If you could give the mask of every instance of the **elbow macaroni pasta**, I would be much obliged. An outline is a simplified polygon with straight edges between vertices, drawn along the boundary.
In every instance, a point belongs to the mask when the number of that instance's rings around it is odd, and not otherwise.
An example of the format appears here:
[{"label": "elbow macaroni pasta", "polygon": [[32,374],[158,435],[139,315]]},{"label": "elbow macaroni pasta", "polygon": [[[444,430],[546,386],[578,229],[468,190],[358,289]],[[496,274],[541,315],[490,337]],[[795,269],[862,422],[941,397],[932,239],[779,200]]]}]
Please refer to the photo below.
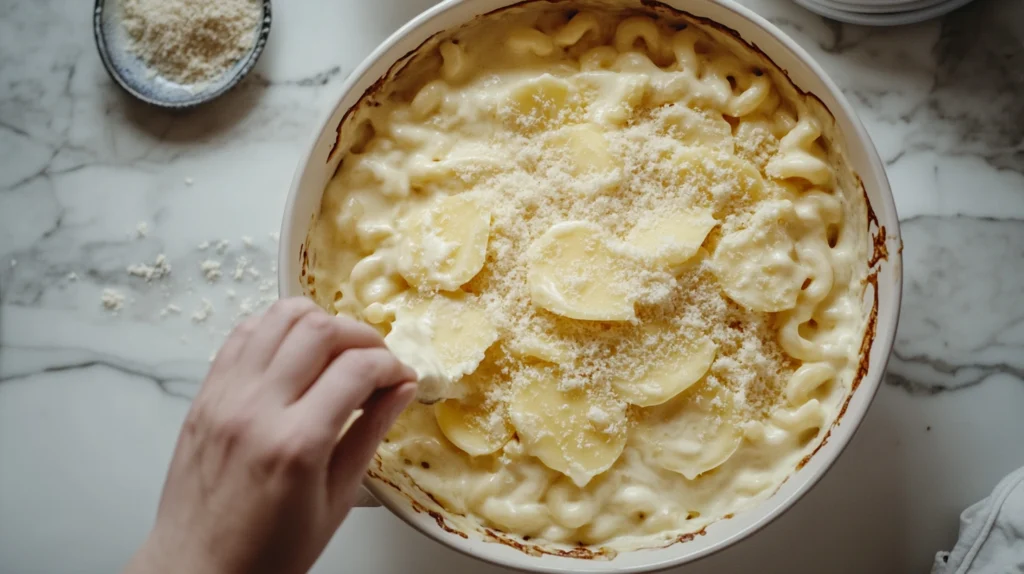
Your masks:
[{"label": "elbow macaroni pasta", "polygon": [[309,245],[317,255],[310,280],[312,295],[325,307],[370,323],[386,334],[414,327],[426,334],[451,385],[449,399],[432,406],[416,404],[403,414],[378,453],[381,471],[408,492],[422,492],[465,528],[484,527],[543,544],[630,549],[663,544],[767,497],[818,443],[851,389],[866,320],[861,299],[866,268],[865,205],[831,139],[827,116],[764,60],[729,36],[685,18],[526,6],[436,40],[343,125],[341,164],[327,191]]}]

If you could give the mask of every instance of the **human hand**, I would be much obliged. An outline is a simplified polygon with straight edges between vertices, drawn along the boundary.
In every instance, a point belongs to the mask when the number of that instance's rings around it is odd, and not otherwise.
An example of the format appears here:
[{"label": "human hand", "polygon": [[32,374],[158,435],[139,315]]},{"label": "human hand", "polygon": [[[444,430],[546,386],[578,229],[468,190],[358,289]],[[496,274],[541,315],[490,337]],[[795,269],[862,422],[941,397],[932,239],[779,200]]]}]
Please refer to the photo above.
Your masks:
[{"label": "human hand", "polygon": [[[127,568],[127,573],[186,572],[197,574],[273,573],[280,574],[307,572],[355,502],[361,481],[377,447],[394,420],[415,395],[415,372],[392,356],[375,330],[352,320],[330,316],[307,299],[295,298],[276,302],[263,317],[250,319],[236,328],[221,348],[187,416],[177,444],[159,506],[156,523],[148,539]],[[364,412],[338,440],[352,413],[361,407]]]}]

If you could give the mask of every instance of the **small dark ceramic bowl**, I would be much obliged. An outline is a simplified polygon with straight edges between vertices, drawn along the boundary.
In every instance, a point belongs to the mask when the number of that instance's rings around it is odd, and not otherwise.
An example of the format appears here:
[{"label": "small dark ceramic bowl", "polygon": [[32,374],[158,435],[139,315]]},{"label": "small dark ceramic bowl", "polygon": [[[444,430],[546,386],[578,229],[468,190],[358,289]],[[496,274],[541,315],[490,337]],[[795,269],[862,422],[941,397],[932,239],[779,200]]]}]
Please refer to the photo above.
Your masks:
[{"label": "small dark ceramic bowl", "polygon": [[257,24],[258,28],[256,40],[249,52],[217,77],[192,85],[181,84],[164,78],[156,73],[128,49],[129,39],[121,23],[122,9],[120,0],[96,0],[93,18],[95,40],[100,57],[106,69],[114,81],[127,92],[136,98],[154,106],[173,109],[189,108],[213,100],[233,88],[252,70],[263,51],[271,27],[271,0],[262,0],[262,16]]}]

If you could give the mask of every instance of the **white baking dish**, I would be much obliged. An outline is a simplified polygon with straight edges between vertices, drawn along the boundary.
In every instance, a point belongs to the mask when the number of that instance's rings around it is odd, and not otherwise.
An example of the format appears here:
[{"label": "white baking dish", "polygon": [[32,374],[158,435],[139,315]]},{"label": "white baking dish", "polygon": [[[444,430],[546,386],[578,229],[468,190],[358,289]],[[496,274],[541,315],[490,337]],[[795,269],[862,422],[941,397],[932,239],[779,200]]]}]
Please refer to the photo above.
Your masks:
[{"label": "white baking dish", "polygon": [[[730,29],[744,41],[757,48],[787,74],[799,89],[817,96],[834,116],[836,137],[851,167],[861,179],[870,208],[870,232],[874,245],[867,299],[875,301],[877,314],[869,328],[875,332],[862,356],[863,376],[822,446],[771,496],[754,507],[708,526],[701,535],[661,548],[619,553],[612,558],[590,555],[585,551],[561,554],[496,540],[478,532],[461,532],[452,527],[442,511],[426,509],[376,475],[366,478],[366,489],[389,510],[425,534],[461,552],[496,564],[538,572],[645,572],[688,562],[722,549],[757,531],[792,505],[814,485],[839,456],[861,422],[880,384],[896,331],[902,284],[901,245],[896,211],[882,162],[865,130],[841,92],[804,50],[770,23],[749,10],[726,0],[664,0],[664,5]],[[284,215],[279,258],[279,281],[281,297],[302,295],[307,286],[302,279],[307,261],[306,241],[309,228],[319,210],[322,194],[340,159],[332,156],[340,122],[366,91],[398,62],[435,34],[459,27],[484,14],[518,3],[513,0],[448,0],[420,15],[385,41],[349,76],[333,109],[321,124],[296,173]]]}]

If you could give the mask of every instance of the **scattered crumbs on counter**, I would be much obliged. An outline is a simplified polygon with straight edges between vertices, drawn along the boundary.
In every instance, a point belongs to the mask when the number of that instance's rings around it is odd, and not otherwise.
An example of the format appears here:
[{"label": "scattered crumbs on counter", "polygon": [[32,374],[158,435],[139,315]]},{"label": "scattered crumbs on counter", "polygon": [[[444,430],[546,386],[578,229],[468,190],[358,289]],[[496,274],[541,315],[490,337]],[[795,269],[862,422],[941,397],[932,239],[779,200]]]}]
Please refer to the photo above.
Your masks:
[{"label": "scattered crumbs on counter", "polygon": [[129,275],[142,278],[149,282],[155,279],[160,279],[171,273],[171,267],[164,254],[159,254],[152,265],[142,263],[130,265],[125,269]]},{"label": "scattered crumbs on counter", "polygon": [[208,282],[214,282],[221,277],[221,262],[212,259],[208,259],[200,262],[200,268]]},{"label": "scattered crumbs on counter", "polygon": [[140,239],[147,237],[149,232],[149,227],[147,222],[142,221],[137,224],[135,231],[135,236]]},{"label": "scattered crumbs on counter", "polygon": [[214,312],[214,308],[209,299],[203,298],[201,301],[201,307],[192,314],[191,318],[194,323],[204,323]]},{"label": "scattered crumbs on counter", "polygon": [[249,316],[253,313],[254,309],[254,305],[253,301],[249,298],[244,298],[239,304],[239,316]]},{"label": "scattered crumbs on counter", "polygon": [[[223,238],[198,243],[197,249],[202,252],[227,253],[225,258],[202,257],[197,263],[200,278],[210,285],[222,286],[209,294],[196,287],[196,275],[188,274],[179,282],[162,280],[171,273],[171,266],[166,254],[159,254],[152,263],[139,263],[126,267],[128,275],[145,279],[147,290],[142,293],[161,297],[163,306],[154,311],[152,318],[170,320],[172,316],[186,315],[195,328],[200,328],[214,338],[219,338],[224,326],[211,320],[217,312],[214,303],[219,296],[224,298],[218,305],[229,304],[234,313],[223,313],[224,318],[236,324],[245,318],[264,311],[277,299],[276,263],[271,266],[272,274],[265,276],[254,264],[253,255],[242,255],[230,252],[232,242]],[[113,315],[133,304],[135,299],[126,296],[116,289],[104,289],[101,298],[102,306]],[[252,235],[240,236],[239,248],[259,250]],[[238,282],[239,286],[221,283],[220,279],[229,274]],[[171,298],[181,297],[184,292],[199,299],[185,302]],[[69,282],[80,281],[79,274],[70,271],[65,277]],[[194,335],[180,336],[183,345]],[[140,224],[140,234],[148,232],[148,226]],[[234,257],[233,266],[228,261],[227,257]],[[270,234],[275,240],[277,234]],[[208,297],[196,297],[203,294]]]},{"label": "scattered crumbs on counter", "polygon": [[122,309],[125,301],[125,296],[118,291],[110,288],[105,288],[101,295],[101,302],[104,308],[112,312],[116,313]]},{"label": "scattered crumbs on counter", "polygon": [[16,259],[11,259],[10,262],[10,267],[16,267],[18,262],[17,261]]},{"label": "scattered crumbs on counter", "polygon": [[269,235],[271,239],[275,242],[279,241],[280,236],[279,232],[274,231],[276,232],[270,232]]},{"label": "scattered crumbs on counter", "polygon": [[932,429],[932,427],[931,426],[927,426],[926,429],[927,431],[931,431]]},{"label": "scattered crumbs on counter", "polygon": [[191,177],[184,177],[184,182],[186,186],[192,186],[194,182],[193,178]]},{"label": "scattered crumbs on counter", "polygon": [[236,266],[233,275],[234,281],[241,281],[244,277],[244,275],[249,264],[249,259],[244,256],[239,256],[236,260]]},{"label": "scattered crumbs on counter", "polygon": [[73,282],[77,281],[79,277],[78,276],[75,272],[69,272],[66,277],[67,281]]},{"label": "scattered crumbs on counter", "polygon": [[182,335],[179,338],[180,342],[184,345],[187,345],[189,342],[188,336]]}]

